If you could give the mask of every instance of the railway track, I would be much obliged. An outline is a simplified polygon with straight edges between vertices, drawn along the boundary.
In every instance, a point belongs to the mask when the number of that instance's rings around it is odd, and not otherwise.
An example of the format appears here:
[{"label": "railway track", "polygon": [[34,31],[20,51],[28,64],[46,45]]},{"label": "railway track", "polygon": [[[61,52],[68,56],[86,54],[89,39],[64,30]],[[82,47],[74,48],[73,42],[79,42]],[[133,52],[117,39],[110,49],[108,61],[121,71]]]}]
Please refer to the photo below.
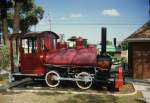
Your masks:
[{"label": "railway track", "polygon": [[46,85],[45,81],[33,81],[32,79],[28,78],[24,79],[19,81],[13,82],[7,85],[3,86],[3,89],[7,90],[7,92],[46,92],[55,93],[55,92],[62,93],[67,93],[82,94],[97,94],[106,93],[110,91],[107,91],[107,88],[99,85],[99,86],[95,84],[96,85],[91,86],[93,87],[87,90],[85,90],[79,89],[76,85],[76,83],[72,82],[65,81],[60,83],[60,86],[59,86],[55,88],[51,88]]},{"label": "railway track", "polygon": [[137,92],[136,90],[132,92],[128,93],[126,93],[113,92],[106,90],[106,88],[102,88],[98,90],[95,89],[97,88],[92,88],[88,90],[83,90],[76,88],[71,87],[69,88],[65,87],[64,89],[64,87],[54,88],[45,87],[33,86],[21,87],[22,86],[18,87],[14,87],[10,89],[7,89],[7,92],[10,93],[22,93],[26,92],[33,93],[45,93],[54,94],[52,93],[57,94],[55,93],[62,94],[76,94],[91,95],[110,95],[120,97],[127,96],[131,96],[136,94]]}]

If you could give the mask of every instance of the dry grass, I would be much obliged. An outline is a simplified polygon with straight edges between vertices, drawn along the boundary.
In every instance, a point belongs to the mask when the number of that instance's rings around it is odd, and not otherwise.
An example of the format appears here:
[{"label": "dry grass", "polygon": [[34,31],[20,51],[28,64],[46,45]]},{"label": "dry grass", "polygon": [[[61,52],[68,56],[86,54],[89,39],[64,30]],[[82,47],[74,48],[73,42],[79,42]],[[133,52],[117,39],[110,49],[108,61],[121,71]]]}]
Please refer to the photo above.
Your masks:
[{"label": "dry grass", "polygon": [[123,85],[124,86],[120,89],[119,93],[123,93],[123,94],[127,93],[131,93],[135,91],[134,88],[132,84],[127,84]]},{"label": "dry grass", "polygon": [[142,94],[140,92],[132,96],[116,97],[108,95],[83,95],[67,94],[51,93],[23,93],[15,94],[11,94],[3,93],[5,94],[0,94],[0,103],[129,103],[127,102],[134,103],[145,103],[138,98],[142,98]]},{"label": "dry grass", "polygon": [[[103,89],[97,90],[97,92],[94,88],[94,90],[88,90],[85,92],[94,92],[92,91],[99,93],[104,93],[104,95],[95,95],[77,94],[63,94],[54,92],[52,93],[43,92],[33,93],[29,92],[15,93],[11,93],[1,92],[0,95],[0,103],[129,103],[145,103],[142,99],[143,97],[141,93],[139,92],[136,94],[132,96],[115,97],[115,96],[108,95],[106,94],[107,90]],[[127,84],[117,93],[130,93],[134,91],[132,84]],[[71,88],[68,90],[75,91],[80,91],[80,89],[75,88],[71,89]],[[62,88],[58,88],[61,90],[62,90]]]},{"label": "dry grass", "polygon": [[143,96],[141,92],[138,92],[138,93],[132,96],[118,97],[116,98],[117,102],[115,103],[147,103],[143,100]]},{"label": "dry grass", "polygon": [[8,81],[6,80],[0,80],[0,84],[2,85],[7,84]]},{"label": "dry grass", "polygon": [[0,79],[0,84],[3,85],[8,84],[8,79],[2,79],[1,81]]}]

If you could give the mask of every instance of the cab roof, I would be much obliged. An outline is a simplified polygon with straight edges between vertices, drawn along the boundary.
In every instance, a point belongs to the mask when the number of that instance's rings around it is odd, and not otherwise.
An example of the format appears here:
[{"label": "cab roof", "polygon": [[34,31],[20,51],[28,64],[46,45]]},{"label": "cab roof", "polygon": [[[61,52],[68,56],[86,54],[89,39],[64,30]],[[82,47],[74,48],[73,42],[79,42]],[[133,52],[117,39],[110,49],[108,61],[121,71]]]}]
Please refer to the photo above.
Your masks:
[{"label": "cab roof", "polygon": [[59,35],[54,32],[50,31],[44,31],[40,32],[30,32],[25,34],[17,33],[11,35],[10,38],[15,38],[13,37],[18,38],[30,38],[31,36],[31,38],[40,36],[44,35],[43,36],[48,33],[50,35],[52,35],[56,37],[56,39],[59,39]]}]

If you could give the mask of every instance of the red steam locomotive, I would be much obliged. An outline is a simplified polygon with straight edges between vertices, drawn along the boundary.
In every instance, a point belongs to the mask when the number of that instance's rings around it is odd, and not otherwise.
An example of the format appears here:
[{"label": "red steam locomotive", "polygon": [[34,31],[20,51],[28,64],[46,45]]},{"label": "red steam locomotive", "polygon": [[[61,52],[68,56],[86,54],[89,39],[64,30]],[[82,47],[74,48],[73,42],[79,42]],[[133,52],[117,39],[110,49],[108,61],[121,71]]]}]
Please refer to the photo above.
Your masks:
[{"label": "red steam locomotive", "polygon": [[[102,48],[101,53],[97,53],[97,48],[92,45],[85,46],[84,44],[84,40],[80,37],[75,40],[74,46],[73,48],[69,48],[67,42],[66,42],[62,39],[60,39],[58,43],[59,36],[55,33],[51,31],[35,32],[20,35],[16,34],[13,34],[10,39],[11,67],[11,74],[12,80],[16,81],[17,80],[23,78],[30,77],[34,79],[41,79],[45,80],[47,85],[51,87],[57,87],[60,83],[62,81],[75,81],[78,87],[82,89],[87,89],[91,87],[93,82],[103,82],[107,83],[108,86],[112,86],[116,89],[120,89],[121,88],[123,84],[122,73],[122,69],[118,69],[116,76],[112,78],[110,75],[110,71],[112,63],[112,57],[107,54],[106,49],[106,28],[102,28],[102,44],[101,42]],[[16,45],[16,48],[12,47]]]}]

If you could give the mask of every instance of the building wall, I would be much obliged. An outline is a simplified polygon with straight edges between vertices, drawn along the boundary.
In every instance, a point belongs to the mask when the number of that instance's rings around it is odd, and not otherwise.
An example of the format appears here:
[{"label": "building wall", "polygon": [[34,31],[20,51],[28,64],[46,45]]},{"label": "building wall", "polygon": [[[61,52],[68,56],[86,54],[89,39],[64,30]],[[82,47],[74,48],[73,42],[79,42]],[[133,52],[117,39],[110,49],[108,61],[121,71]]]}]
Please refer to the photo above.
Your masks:
[{"label": "building wall", "polygon": [[129,67],[133,70],[131,70],[133,74],[133,78],[138,79],[146,79],[150,78],[150,42],[136,42],[134,43],[129,43],[129,62],[130,66]]}]

